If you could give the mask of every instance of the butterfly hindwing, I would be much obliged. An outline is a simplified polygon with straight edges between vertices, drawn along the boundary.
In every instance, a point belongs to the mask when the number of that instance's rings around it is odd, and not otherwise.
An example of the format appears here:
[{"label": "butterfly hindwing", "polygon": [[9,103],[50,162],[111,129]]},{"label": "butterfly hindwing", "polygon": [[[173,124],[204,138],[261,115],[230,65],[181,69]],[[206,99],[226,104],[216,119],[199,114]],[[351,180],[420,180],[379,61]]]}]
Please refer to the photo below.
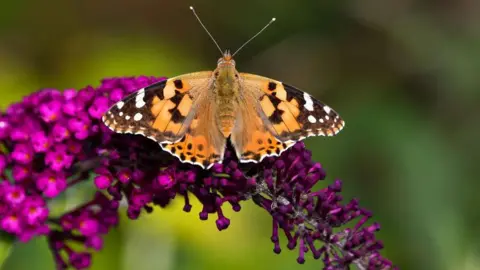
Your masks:
[{"label": "butterfly hindwing", "polygon": [[162,148],[174,155],[184,162],[198,165],[204,168],[209,168],[216,163],[220,163],[222,162],[225,149],[226,141],[217,125],[215,120],[217,112],[216,109],[215,104],[208,99],[207,90],[205,90],[205,95],[202,95],[198,100],[198,106],[195,115],[184,136],[180,141],[170,144],[162,144]]},{"label": "butterfly hindwing", "polygon": [[241,162],[259,162],[264,158],[270,156],[277,156],[294,144],[294,142],[283,142],[276,138],[264,124],[262,119],[254,109],[255,104],[248,101],[245,104],[252,104],[249,106],[245,106],[240,109],[237,115],[236,124],[231,136],[231,142],[235,149],[237,156]]}]

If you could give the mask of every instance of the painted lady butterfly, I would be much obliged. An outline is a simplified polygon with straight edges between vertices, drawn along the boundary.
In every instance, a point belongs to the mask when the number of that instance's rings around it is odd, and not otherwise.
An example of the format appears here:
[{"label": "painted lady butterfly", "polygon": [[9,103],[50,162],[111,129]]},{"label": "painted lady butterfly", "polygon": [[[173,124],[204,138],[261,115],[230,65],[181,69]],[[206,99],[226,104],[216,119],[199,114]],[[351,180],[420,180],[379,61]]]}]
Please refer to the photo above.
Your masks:
[{"label": "painted lady butterfly", "polygon": [[[235,149],[237,156],[241,162],[258,162],[269,156],[277,156],[300,140],[310,136],[335,136],[346,124],[335,111],[310,95],[282,82],[253,74],[239,73],[236,69],[233,57],[238,50],[232,55],[227,50],[218,61],[217,68],[213,71],[205,71],[186,74],[155,83],[139,90],[112,106],[103,117],[103,122],[112,130],[119,133],[140,134],[158,142],[162,148],[184,162],[198,165],[208,169],[215,163],[222,162],[227,140],[228,138]],[[271,23],[273,19],[254,38]]]}]

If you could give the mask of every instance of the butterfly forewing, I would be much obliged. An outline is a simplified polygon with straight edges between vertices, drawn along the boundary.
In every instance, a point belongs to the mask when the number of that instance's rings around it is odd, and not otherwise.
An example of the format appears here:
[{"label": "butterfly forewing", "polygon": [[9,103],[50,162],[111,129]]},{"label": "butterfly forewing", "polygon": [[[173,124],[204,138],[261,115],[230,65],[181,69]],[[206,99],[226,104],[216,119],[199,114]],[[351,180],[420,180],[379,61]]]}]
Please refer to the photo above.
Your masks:
[{"label": "butterfly forewing", "polygon": [[272,133],[282,141],[295,140],[300,140],[310,136],[332,136],[337,134],[344,126],[344,122],[338,114],[328,106],[306,93],[292,86],[275,80],[260,76],[249,74],[242,74],[245,87],[251,91],[256,91],[259,100],[257,109],[265,125],[269,126]]},{"label": "butterfly forewing", "polygon": [[237,125],[232,135],[232,142],[241,161],[246,162],[252,161],[257,162],[268,156],[277,156],[290,147],[296,142],[310,136],[332,136],[338,133],[344,126],[344,122],[336,112],[326,105],[294,87],[272,79],[251,74],[240,73],[240,83],[245,105],[245,109],[239,111],[237,118]]},{"label": "butterfly forewing", "polygon": [[[147,87],[138,90],[112,106],[103,117],[103,122],[112,130],[119,133],[123,133],[140,134],[159,142],[171,142],[177,140],[182,134],[176,130],[165,130],[169,123],[169,119],[173,114],[170,109],[175,108],[174,103],[179,101],[165,94],[166,86],[170,80],[165,80],[153,84]],[[162,119],[162,125],[159,124]]]},{"label": "butterfly forewing", "polygon": [[143,135],[159,143],[163,149],[185,162],[199,165],[206,168],[222,160],[225,146],[225,141],[214,124],[215,108],[208,98],[212,85],[212,71],[206,71],[187,74],[156,83],[137,91],[111,107],[103,117],[104,123],[112,130],[119,133],[129,133]]}]

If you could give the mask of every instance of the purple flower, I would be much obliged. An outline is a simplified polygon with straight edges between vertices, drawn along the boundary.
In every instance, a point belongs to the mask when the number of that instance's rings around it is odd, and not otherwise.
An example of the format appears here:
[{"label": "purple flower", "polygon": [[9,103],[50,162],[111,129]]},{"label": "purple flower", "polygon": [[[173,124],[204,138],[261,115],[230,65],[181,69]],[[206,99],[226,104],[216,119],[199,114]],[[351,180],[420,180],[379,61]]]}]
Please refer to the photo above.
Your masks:
[{"label": "purple flower", "polygon": [[42,198],[36,195],[27,195],[24,188],[18,185],[13,185],[4,181],[0,183],[0,228],[5,231],[17,236],[20,241],[27,241],[34,236],[47,234],[49,230],[45,224],[49,212],[45,202]]},{"label": "purple flower", "polygon": [[37,197],[30,197],[25,201],[24,206],[22,212],[22,216],[23,216],[27,224],[30,225],[41,224],[45,222],[48,217],[49,212],[45,202]]},{"label": "purple flower", "polygon": [[80,221],[79,224],[79,229],[80,233],[86,236],[93,236],[97,234],[99,225],[96,219],[86,217],[86,218]]},{"label": "purple flower", "polygon": [[31,173],[31,172],[28,166],[20,165],[14,165],[13,169],[12,170],[12,176],[15,182],[21,182],[30,177]]},{"label": "purple flower", "polygon": [[[370,222],[372,214],[361,207],[356,199],[344,204],[340,195],[342,184],[339,180],[320,190],[313,189],[315,185],[327,177],[324,168],[311,160],[311,154],[300,142],[278,157],[265,159],[259,164],[240,164],[230,146],[226,150],[224,161],[208,170],[182,163],[161,149],[158,144],[144,137],[115,134],[102,124],[100,118],[110,106],[136,90],[162,79],[142,76],[137,78],[104,79],[98,88],[88,87],[78,90],[68,89],[63,92],[52,89],[45,89],[32,94],[0,113],[0,145],[5,146],[0,152],[0,228],[21,241],[27,241],[37,236],[46,235],[58,270],[72,267],[78,269],[88,268],[92,262],[91,252],[103,248],[103,236],[118,224],[120,201],[127,202],[126,213],[131,220],[153,211],[153,206],[167,207],[175,197],[184,197],[184,211],[192,212],[191,197],[195,196],[203,206],[197,210],[200,220],[214,219],[218,230],[227,230],[231,221],[224,213],[225,206],[239,212],[244,201],[251,200],[272,217],[272,242],[276,253],[281,253],[280,233],[286,236],[286,248],[298,250],[298,263],[304,263],[307,254],[316,259],[321,259],[325,269],[343,269],[356,265],[363,269],[392,269],[392,263],[380,255],[383,244],[374,236],[381,226]],[[52,215],[46,202],[57,197],[66,189],[94,178],[90,186],[99,190],[84,203],[60,215]]]},{"label": "purple flower", "polygon": [[77,117],[69,119],[68,123],[68,127],[70,131],[74,133],[76,139],[81,140],[83,140],[87,138],[89,134],[89,130],[91,125],[91,123],[89,119],[85,117]]},{"label": "purple flower", "polygon": [[53,100],[46,103],[40,105],[39,109],[40,117],[47,123],[56,121],[57,120],[62,116],[62,105],[61,101],[57,100]]},{"label": "purple flower", "polygon": [[46,171],[36,176],[38,180],[37,179],[36,185],[39,191],[40,191],[47,197],[51,198],[55,197],[64,190],[67,186],[66,180],[64,175],[60,173],[56,173],[52,171]]},{"label": "purple flower", "polygon": [[47,152],[45,159],[45,163],[53,170],[57,172],[59,172],[70,167],[74,159],[74,157],[73,156],[68,154],[67,151],[67,146],[62,144],[61,145],[57,145],[52,151]]},{"label": "purple flower", "polygon": [[70,132],[67,128],[64,123],[56,123],[53,127],[52,132],[52,136],[54,141],[57,142],[61,142],[67,139],[71,136]]},{"label": "purple flower", "polygon": [[25,197],[25,194],[24,189],[18,186],[8,186],[4,191],[4,198],[7,204],[14,206],[18,205],[24,201]]},{"label": "purple flower", "polygon": [[7,232],[15,234],[19,234],[21,231],[21,224],[19,218],[14,214],[10,214],[2,217],[0,221],[0,227]]},{"label": "purple flower", "polygon": [[110,106],[110,102],[108,98],[106,97],[99,97],[94,100],[93,104],[89,107],[88,111],[90,115],[93,119],[101,119],[103,115],[108,109]]},{"label": "purple flower", "polygon": [[11,155],[11,158],[19,164],[26,164],[30,163],[33,159],[33,151],[32,146],[25,144],[17,144],[14,149]]},{"label": "purple flower", "polygon": [[105,189],[109,187],[112,182],[113,178],[109,175],[97,175],[94,180],[95,185],[100,189]]},{"label": "purple flower", "polygon": [[165,189],[170,189],[175,184],[175,180],[174,176],[167,173],[163,174],[161,174],[157,176],[156,180],[158,187]]},{"label": "purple flower", "polygon": [[44,152],[48,150],[50,146],[50,141],[48,137],[43,133],[45,132],[36,132],[32,135],[31,139],[34,151],[37,152]]}]

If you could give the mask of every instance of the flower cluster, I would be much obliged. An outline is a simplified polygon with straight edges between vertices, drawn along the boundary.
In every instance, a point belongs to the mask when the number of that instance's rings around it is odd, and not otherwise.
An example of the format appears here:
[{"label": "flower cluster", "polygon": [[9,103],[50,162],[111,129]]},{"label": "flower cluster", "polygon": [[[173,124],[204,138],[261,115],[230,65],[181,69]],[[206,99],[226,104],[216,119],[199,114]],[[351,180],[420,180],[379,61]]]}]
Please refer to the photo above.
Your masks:
[{"label": "flower cluster", "polygon": [[[158,144],[141,136],[114,134],[100,122],[101,117],[112,104],[129,94],[162,78],[140,77],[107,79],[97,88],[87,87],[78,91],[69,89],[62,92],[52,89],[45,89],[30,95],[0,114],[0,229],[25,242],[37,235],[46,235],[54,258],[60,270],[70,266],[81,270],[91,265],[91,251],[102,249],[102,236],[117,225],[120,201],[127,202],[127,214],[130,219],[137,219],[141,214],[152,212],[155,206],[166,207],[179,194],[185,201],[184,211],[191,211],[190,197],[194,196],[203,204],[198,217],[204,221],[213,215],[219,230],[227,229],[231,221],[222,213],[226,204],[235,211],[240,211],[242,201],[252,200],[272,216],[272,240],[276,254],[281,251],[279,234],[282,230],[288,241],[288,249],[299,248],[298,262],[303,264],[307,250],[311,252],[314,258],[321,258],[327,269],[342,269],[352,264],[368,269],[391,269],[393,264],[378,253],[382,246],[373,233],[379,229],[379,224],[365,225],[372,215],[359,206],[356,200],[344,204],[340,195],[341,182],[337,181],[323,189],[313,190],[316,183],[325,178],[325,172],[321,165],[312,161],[310,152],[300,142],[277,158],[266,158],[259,164],[239,163],[231,147],[227,147],[224,163],[213,166],[209,171],[196,166],[182,163],[161,149]],[[91,200],[59,216],[54,216],[46,205],[68,188],[85,181],[91,181],[97,192]],[[351,222],[353,227],[344,229]]]}]

